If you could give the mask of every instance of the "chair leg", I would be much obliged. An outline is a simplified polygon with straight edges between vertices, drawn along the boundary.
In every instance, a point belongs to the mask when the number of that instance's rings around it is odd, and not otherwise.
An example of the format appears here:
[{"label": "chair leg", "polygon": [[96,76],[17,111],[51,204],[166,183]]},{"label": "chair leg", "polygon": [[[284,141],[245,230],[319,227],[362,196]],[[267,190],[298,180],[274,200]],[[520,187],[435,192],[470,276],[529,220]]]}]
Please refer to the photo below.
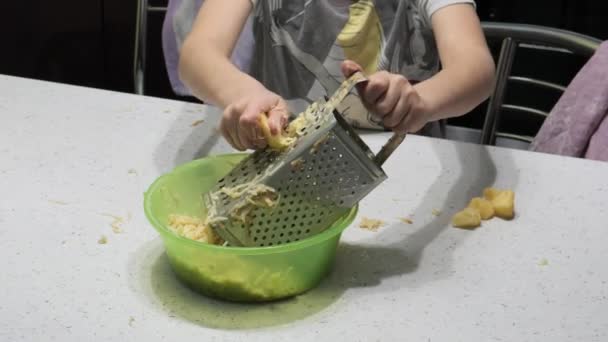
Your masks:
[{"label": "chair leg", "polygon": [[148,0],[138,0],[137,7],[135,36],[134,53],[133,73],[134,83],[134,91],[136,94],[143,95],[145,90],[145,79],[146,57],[147,52],[146,48],[147,34],[147,18]]},{"label": "chair leg", "polygon": [[499,119],[499,114],[505,97],[507,85],[517,47],[517,43],[510,37],[503,40],[499,57],[497,64],[496,75],[496,82],[494,91],[489,101],[486,115],[482,131],[481,139],[480,143],[486,145],[494,145],[496,140],[496,129]]}]

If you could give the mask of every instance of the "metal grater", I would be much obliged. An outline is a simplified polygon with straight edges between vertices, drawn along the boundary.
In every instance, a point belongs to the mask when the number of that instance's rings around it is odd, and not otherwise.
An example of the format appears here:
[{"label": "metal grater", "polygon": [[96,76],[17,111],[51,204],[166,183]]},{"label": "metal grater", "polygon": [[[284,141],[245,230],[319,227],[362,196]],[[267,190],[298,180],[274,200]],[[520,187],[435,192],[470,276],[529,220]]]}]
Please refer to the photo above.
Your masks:
[{"label": "metal grater", "polygon": [[[322,232],[353,207],[372,190],[387,178],[381,165],[404,138],[405,134],[395,134],[376,156],[335,109],[356,84],[366,80],[362,74],[357,73],[342,84],[330,99],[317,101],[308,108],[314,120],[304,128],[295,144],[286,151],[274,152],[268,149],[256,151],[239,163],[230,173],[220,180],[212,191],[213,197],[207,196],[207,201],[214,202],[217,216],[228,220],[212,223],[213,229],[231,246],[272,246],[298,241]],[[232,198],[219,192],[222,187],[232,187],[252,181],[257,184],[263,184],[276,190],[278,201],[274,208],[257,207],[250,212],[245,223],[229,217],[232,210],[246,204],[244,197]]]}]

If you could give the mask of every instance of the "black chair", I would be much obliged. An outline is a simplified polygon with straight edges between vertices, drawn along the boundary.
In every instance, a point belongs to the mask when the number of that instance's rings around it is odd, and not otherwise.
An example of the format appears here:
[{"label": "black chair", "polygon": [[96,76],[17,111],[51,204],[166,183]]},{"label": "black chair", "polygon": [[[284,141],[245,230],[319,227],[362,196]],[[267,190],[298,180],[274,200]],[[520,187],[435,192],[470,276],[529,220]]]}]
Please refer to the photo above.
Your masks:
[{"label": "black chair", "polygon": [[[523,148],[532,142],[535,133],[531,133],[529,127],[525,127],[530,121],[526,120],[520,121],[521,127],[507,131],[503,126],[507,113],[523,115],[531,120],[542,123],[549,114],[550,109],[544,108],[538,108],[538,104],[544,101],[540,98],[535,98],[532,92],[539,90],[552,95],[551,107],[563,92],[572,77],[564,84],[559,84],[550,80],[524,75],[514,75],[512,71],[517,52],[526,49],[545,51],[544,64],[554,63],[560,54],[578,56],[583,65],[594,53],[601,42],[597,39],[570,31],[540,26],[504,23],[483,22],[483,29],[489,42],[498,40],[501,44],[500,52],[497,63],[495,90],[489,99],[480,139],[480,144],[497,145],[497,139],[516,141],[523,143]],[[519,87],[522,97],[529,97],[528,105],[509,103],[506,96],[514,87]],[[557,75],[564,70],[554,70]],[[579,64],[575,71],[581,68]]]},{"label": "black chair", "polygon": [[147,53],[147,32],[148,28],[147,24],[148,20],[148,15],[151,13],[164,13],[167,11],[167,7],[161,6],[151,6],[148,0],[138,0],[137,3],[136,26],[135,33],[134,56],[133,68],[134,90],[135,94],[143,95],[145,91],[145,77]]}]

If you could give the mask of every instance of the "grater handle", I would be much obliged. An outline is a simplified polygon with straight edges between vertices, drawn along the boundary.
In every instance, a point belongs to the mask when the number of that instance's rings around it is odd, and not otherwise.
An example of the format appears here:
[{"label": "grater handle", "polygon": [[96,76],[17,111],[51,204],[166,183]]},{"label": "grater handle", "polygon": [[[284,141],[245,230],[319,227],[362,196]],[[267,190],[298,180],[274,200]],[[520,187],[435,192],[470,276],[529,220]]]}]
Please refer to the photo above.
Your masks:
[{"label": "grater handle", "polygon": [[376,155],[374,159],[377,165],[382,165],[397,148],[402,142],[406,138],[406,133],[394,133],[393,135],[381,149]]}]

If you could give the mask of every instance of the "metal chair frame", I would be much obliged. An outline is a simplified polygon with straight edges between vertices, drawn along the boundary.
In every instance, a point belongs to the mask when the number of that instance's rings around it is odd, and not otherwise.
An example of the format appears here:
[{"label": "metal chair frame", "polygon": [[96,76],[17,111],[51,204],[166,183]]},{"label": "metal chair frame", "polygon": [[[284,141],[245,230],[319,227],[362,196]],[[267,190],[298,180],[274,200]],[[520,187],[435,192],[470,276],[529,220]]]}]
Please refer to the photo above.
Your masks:
[{"label": "metal chair frame", "polygon": [[134,90],[135,93],[141,95],[145,95],[145,77],[147,53],[147,21],[149,13],[166,13],[168,7],[156,6],[150,6],[148,0],[138,0],[137,4],[136,25],[135,34],[134,55],[133,68]]},{"label": "metal chair frame", "polygon": [[507,133],[498,131],[497,127],[500,121],[500,114],[502,110],[508,110],[522,112],[546,119],[549,113],[541,110],[524,106],[519,106],[505,103],[508,83],[521,83],[552,90],[562,93],[566,90],[565,86],[538,79],[512,75],[511,71],[518,47],[524,47],[529,48],[546,49],[588,57],[592,56],[600,44],[601,40],[588,36],[570,31],[534,25],[488,22],[483,22],[482,26],[487,39],[497,39],[502,40],[501,50],[496,65],[496,81],[494,90],[489,100],[480,140],[480,144],[495,145],[497,138],[506,138],[531,143],[534,137]]}]

